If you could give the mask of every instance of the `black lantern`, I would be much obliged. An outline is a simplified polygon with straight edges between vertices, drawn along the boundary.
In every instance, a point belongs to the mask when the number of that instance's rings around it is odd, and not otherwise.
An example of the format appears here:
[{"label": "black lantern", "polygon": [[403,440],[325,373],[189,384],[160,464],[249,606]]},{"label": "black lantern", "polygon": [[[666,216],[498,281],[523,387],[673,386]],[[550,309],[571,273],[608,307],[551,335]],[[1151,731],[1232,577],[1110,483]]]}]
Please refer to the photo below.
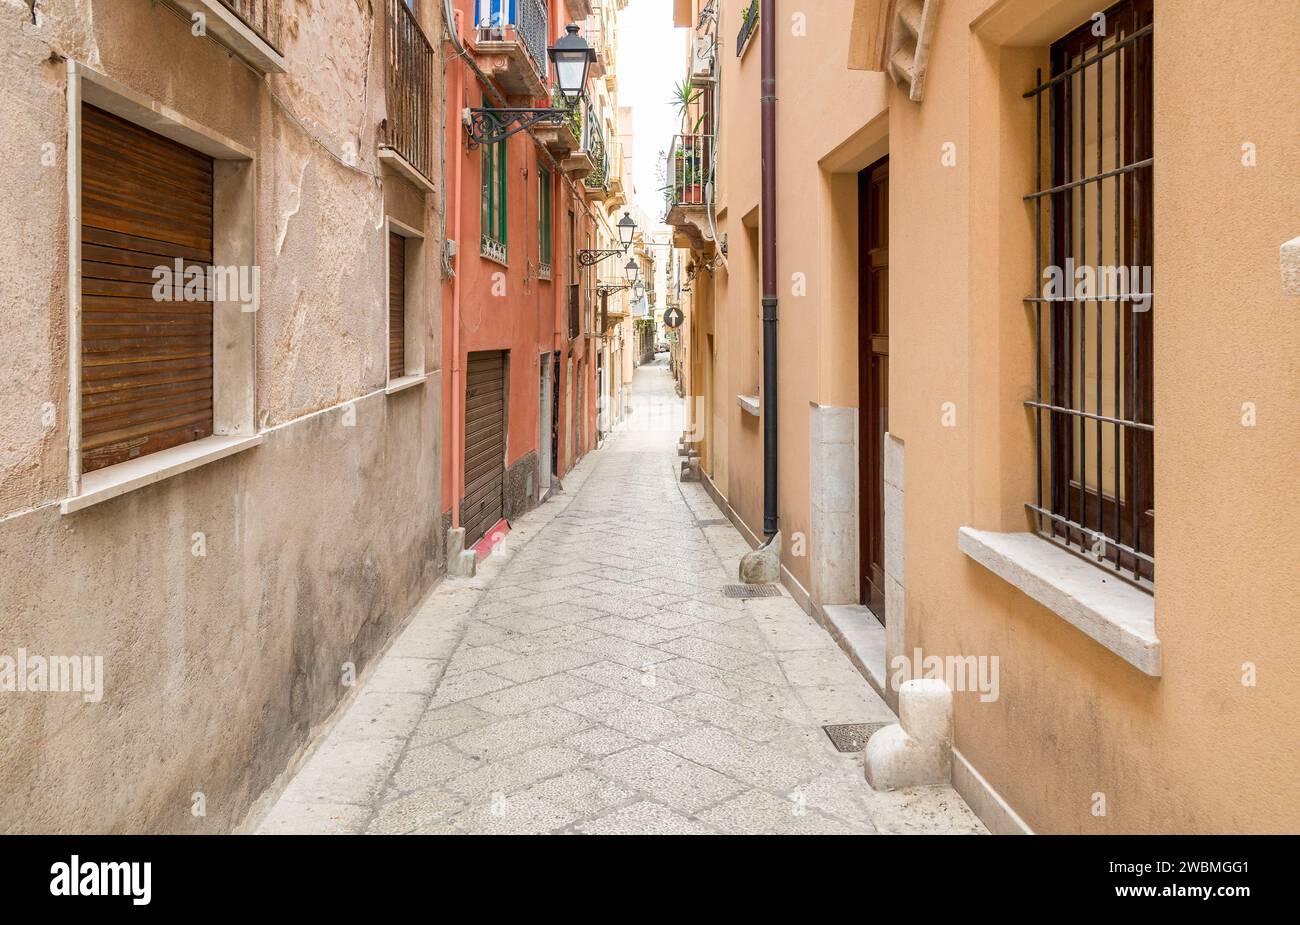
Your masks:
[{"label": "black lantern", "polygon": [[635,258],[631,258],[625,267],[625,273],[629,284],[635,284],[639,278],[640,274],[640,267]]},{"label": "black lantern", "polygon": [[566,29],[568,33],[547,50],[554,68],[556,89],[562,106],[550,108],[474,108],[468,110],[468,138],[471,146],[495,144],[537,124],[563,125],[583,96],[590,66],[597,54],[580,34],[577,24],[569,24]]},{"label": "black lantern", "polygon": [[571,23],[566,28],[567,34],[547,50],[554,67],[557,89],[565,106],[570,109],[576,106],[584,91],[590,66],[596,59],[596,52],[579,33],[579,26]]},{"label": "black lantern", "polygon": [[631,218],[630,213],[626,212],[617,224],[618,232],[620,241],[625,251],[631,246],[636,230],[636,222]]}]

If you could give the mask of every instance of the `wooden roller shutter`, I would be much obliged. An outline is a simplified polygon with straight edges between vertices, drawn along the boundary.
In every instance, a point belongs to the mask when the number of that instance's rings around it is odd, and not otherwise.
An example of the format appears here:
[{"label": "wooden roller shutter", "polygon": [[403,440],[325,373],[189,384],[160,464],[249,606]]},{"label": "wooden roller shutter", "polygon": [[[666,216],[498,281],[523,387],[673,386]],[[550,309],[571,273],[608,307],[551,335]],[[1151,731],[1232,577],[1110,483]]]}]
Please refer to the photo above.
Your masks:
[{"label": "wooden roller shutter", "polygon": [[396,379],[405,375],[405,247],[406,239],[390,231],[389,241],[389,379]]},{"label": "wooden roller shutter", "polygon": [[465,546],[479,541],[503,516],[503,492],[505,464],[505,355],[501,351],[469,354],[467,372],[465,462],[465,488],[461,520],[466,533]]},{"label": "wooden roller shutter", "polygon": [[213,434],[213,309],[205,287],[190,289],[195,299],[154,299],[155,267],[166,266],[174,273],[178,258],[186,270],[197,266],[205,275],[212,261],[213,159],[87,104],[82,113],[81,448],[83,471],[91,471]]}]

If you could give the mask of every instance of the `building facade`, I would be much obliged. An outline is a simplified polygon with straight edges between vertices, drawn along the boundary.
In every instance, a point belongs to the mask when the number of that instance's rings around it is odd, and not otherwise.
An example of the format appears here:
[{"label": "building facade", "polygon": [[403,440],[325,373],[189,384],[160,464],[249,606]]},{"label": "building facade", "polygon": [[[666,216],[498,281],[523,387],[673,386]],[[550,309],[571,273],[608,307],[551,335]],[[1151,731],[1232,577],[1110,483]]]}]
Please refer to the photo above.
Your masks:
[{"label": "building facade", "polygon": [[[553,485],[597,442],[599,399],[606,386],[609,355],[598,312],[598,285],[604,265],[585,266],[581,253],[608,247],[613,236],[610,202],[618,203],[621,171],[614,64],[618,0],[454,0],[446,5],[454,60],[448,67],[445,105],[449,258],[444,269],[443,361],[448,373],[443,384],[445,454],[442,503],[453,540],[453,562],[461,547],[485,554],[514,518],[549,497]],[[547,51],[572,23],[595,52],[584,97],[564,124],[541,123],[489,145],[476,142],[465,119],[471,110],[550,106],[555,95]]]},{"label": "building facade", "polygon": [[[938,671],[954,690],[953,784],[994,832],[1290,831],[1296,828],[1296,675],[1285,655],[1300,643],[1296,614],[1300,538],[1288,473],[1298,455],[1296,269],[1296,59],[1287,41],[1300,27],[1295,5],[1132,0],[1101,8],[1081,0],[839,0],[799,5],[773,0],[674,0],[676,24],[691,31],[690,99],[669,157],[668,219],[694,270],[683,361],[692,414],[688,465],[755,545],[779,528],[783,583],[840,641],[892,705],[901,679]],[[763,220],[762,96],[776,98],[771,228]],[[764,465],[764,425],[780,415],[776,456]],[[775,351],[763,348],[765,300],[776,325]],[[773,86],[761,87],[764,52],[774,55]],[[765,510],[766,476],[775,479],[776,510]],[[1224,299],[1251,310],[1224,315]],[[777,389],[761,387],[771,362]]]},{"label": "building facade", "polygon": [[441,81],[440,9],[432,3],[326,1],[315,9],[267,0],[120,0],[111,4],[53,0],[0,4],[0,218],[10,232],[0,244],[0,309],[5,333],[0,374],[0,688],[0,827],[6,831],[223,831],[231,828],[304,746],[443,569],[441,422],[441,181],[436,137]]}]

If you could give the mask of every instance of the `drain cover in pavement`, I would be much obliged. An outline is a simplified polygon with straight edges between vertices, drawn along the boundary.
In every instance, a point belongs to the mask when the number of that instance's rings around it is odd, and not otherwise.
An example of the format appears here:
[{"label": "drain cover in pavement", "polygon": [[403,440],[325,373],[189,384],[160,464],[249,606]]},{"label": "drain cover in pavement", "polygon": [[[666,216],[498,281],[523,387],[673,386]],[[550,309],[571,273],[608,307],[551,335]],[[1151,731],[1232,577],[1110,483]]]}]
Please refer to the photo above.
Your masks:
[{"label": "drain cover in pavement", "polygon": [[706,519],[697,521],[697,526],[702,527],[706,527],[729,526],[731,522],[725,518],[719,519]]},{"label": "drain cover in pavement", "polygon": [[864,750],[870,736],[889,723],[870,723],[844,724],[822,726],[838,752],[845,753],[860,752]]},{"label": "drain cover in pavement", "polygon": [[780,597],[781,593],[778,587],[772,584],[748,585],[744,584],[732,584],[724,586],[722,590],[724,597],[739,599],[766,598]]}]

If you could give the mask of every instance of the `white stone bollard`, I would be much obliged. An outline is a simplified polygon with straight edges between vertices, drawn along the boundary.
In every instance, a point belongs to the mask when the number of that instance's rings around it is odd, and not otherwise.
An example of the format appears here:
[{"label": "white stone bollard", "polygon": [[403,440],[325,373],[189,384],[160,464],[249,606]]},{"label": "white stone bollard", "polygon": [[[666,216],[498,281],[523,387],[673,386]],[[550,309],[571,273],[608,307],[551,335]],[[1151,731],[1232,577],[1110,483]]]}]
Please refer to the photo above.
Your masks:
[{"label": "white stone bollard", "polygon": [[900,723],[883,728],[870,736],[864,755],[865,774],[870,785],[876,790],[888,790],[921,785],[948,784],[951,774],[952,720],[952,694],[945,682],[939,679],[915,679],[904,682],[898,690]]}]

